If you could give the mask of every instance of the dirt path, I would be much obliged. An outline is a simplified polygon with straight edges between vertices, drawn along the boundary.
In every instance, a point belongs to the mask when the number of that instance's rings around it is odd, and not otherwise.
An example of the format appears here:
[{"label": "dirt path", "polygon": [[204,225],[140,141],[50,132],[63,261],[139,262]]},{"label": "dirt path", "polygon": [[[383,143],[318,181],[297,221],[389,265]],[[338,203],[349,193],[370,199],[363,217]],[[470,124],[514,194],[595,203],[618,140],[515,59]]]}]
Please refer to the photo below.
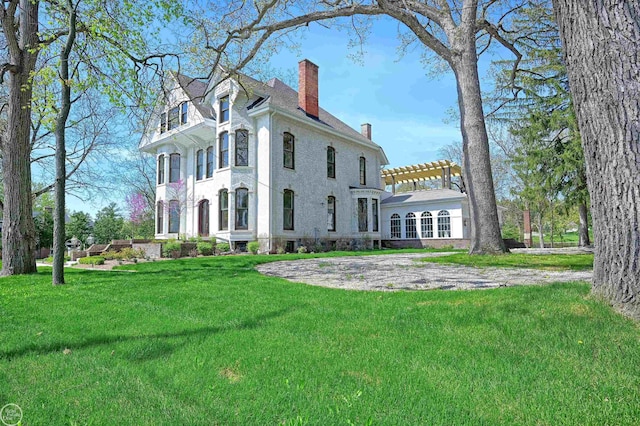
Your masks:
[{"label": "dirt path", "polygon": [[481,268],[453,265],[444,265],[418,261],[418,259],[430,256],[441,256],[451,253],[414,253],[406,254],[380,255],[296,260],[292,261],[281,261],[258,265],[257,270],[266,275],[281,277],[291,281],[326,287],[356,290],[373,290],[378,291],[442,289],[447,290],[470,289],[484,289],[520,285],[543,284],[555,282],[580,281],[590,281],[592,276],[592,271],[550,271],[516,268]]}]

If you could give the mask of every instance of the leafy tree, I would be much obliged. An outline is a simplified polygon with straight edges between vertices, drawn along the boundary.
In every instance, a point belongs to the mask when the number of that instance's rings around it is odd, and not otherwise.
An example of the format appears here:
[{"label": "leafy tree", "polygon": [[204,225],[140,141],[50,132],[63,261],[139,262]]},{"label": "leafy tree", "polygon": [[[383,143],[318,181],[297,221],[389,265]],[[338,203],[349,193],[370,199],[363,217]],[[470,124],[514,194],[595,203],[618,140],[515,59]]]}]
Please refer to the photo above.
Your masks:
[{"label": "leafy tree", "polygon": [[209,8],[195,16],[215,16],[208,21],[201,21],[202,38],[214,53],[213,66],[221,64],[231,73],[247,65],[268,42],[283,43],[293,30],[313,23],[348,18],[358,37],[364,37],[367,26],[372,24],[374,18],[385,17],[398,21],[407,31],[400,34],[401,49],[407,49],[417,44],[432,52],[453,71],[456,79],[463,145],[465,184],[469,194],[473,221],[470,253],[504,252],[505,248],[500,233],[490,162],[488,135],[485,124],[478,68],[478,56],[487,49],[492,41],[496,41],[518,56],[519,52],[508,40],[510,15],[526,1],[466,0],[389,1],[371,1],[353,2],[349,0],[295,4],[280,0],[265,1],[255,1],[249,6],[244,1],[207,4]]},{"label": "leafy tree", "polygon": [[83,244],[86,244],[87,237],[93,233],[93,226],[92,222],[91,217],[88,213],[80,212],[75,212],[70,215],[69,221],[66,224],[66,239],[70,239],[74,237],[78,238]]},{"label": "leafy tree", "polygon": [[640,86],[637,79],[640,74],[640,3],[634,0],[553,0],[555,14],[560,30],[571,90],[587,166],[587,180],[591,196],[595,249],[593,292],[640,318],[640,178],[640,101]]},{"label": "leafy tree", "polygon": [[[580,228],[580,246],[589,245],[587,210],[589,196],[587,188],[585,163],[571,99],[565,65],[563,61],[560,40],[550,3],[545,1],[531,4],[519,10],[513,27],[522,35],[515,42],[523,56],[519,59],[515,75],[513,62],[506,62],[497,84],[498,92],[507,93],[498,99],[503,104],[511,101],[502,111],[501,115],[505,118],[516,141],[511,161],[522,186],[516,191],[538,220],[538,229],[541,234],[540,243],[543,247],[543,216],[555,205],[562,204],[568,207],[578,205],[581,213]],[[564,203],[558,203],[558,196],[562,197]]]},{"label": "leafy tree", "polygon": [[120,214],[115,203],[112,203],[99,211],[96,215],[93,230],[95,238],[98,243],[105,244],[109,243],[115,239],[120,239],[124,238],[123,231],[124,223],[124,219]]}]

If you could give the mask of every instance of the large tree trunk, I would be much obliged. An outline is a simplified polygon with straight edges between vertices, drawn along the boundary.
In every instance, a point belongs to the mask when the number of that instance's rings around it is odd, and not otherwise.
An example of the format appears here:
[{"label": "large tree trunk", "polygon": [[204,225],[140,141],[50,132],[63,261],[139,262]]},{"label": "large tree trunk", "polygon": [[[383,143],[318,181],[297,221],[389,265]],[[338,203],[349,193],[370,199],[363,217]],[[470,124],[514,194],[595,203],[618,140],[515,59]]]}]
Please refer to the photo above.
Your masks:
[{"label": "large tree trunk", "polygon": [[34,70],[38,51],[38,1],[20,0],[18,8],[19,29],[15,28],[14,23],[15,16],[7,13],[2,17],[2,26],[8,53],[8,72],[9,88],[6,132],[2,139],[2,158],[4,189],[4,203],[2,232],[3,252],[1,275],[36,273],[35,255],[36,239],[32,213],[30,158],[31,148],[30,142],[32,89],[31,75]]},{"label": "large tree trunk", "polygon": [[585,153],[588,182],[591,196],[595,249],[593,292],[604,297],[630,314],[640,317],[640,172],[640,26],[640,3],[636,0],[554,0],[553,4],[565,52],[570,85]]},{"label": "large tree trunk", "polygon": [[471,231],[470,254],[502,253],[506,250],[501,234],[499,223],[491,168],[488,136],[485,124],[475,48],[475,31],[470,33],[464,43],[470,44],[459,49],[451,64],[455,74],[457,83],[463,146],[465,183],[468,193],[472,224]]},{"label": "large tree trunk", "polygon": [[578,232],[579,240],[578,247],[586,247],[590,246],[590,240],[588,228],[588,209],[586,203],[582,202],[578,204],[579,219],[579,223]]}]

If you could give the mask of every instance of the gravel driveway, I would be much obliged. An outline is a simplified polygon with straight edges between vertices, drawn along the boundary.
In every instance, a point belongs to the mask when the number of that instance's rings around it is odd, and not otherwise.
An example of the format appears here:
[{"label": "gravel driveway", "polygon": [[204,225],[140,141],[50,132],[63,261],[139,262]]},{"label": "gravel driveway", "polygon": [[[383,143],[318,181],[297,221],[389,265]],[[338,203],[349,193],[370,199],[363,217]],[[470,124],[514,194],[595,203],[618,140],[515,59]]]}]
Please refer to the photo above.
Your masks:
[{"label": "gravel driveway", "polygon": [[592,271],[550,271],[516,268],[481,268],[453,265],[444,265],[419,261],[420,258],[448,255],[452,253],[412,253],[410,254],[397,254],[311,259],[273,262],[259,265],[256,270],[266,275],[281,277],[291,281],[326,287],[355,290],[391,291],[398,290],[424,290],[439,289],[448,290],[471,289],[484,289],[520,285],[543,284],[555,282],[580,281],[591,281]]}]

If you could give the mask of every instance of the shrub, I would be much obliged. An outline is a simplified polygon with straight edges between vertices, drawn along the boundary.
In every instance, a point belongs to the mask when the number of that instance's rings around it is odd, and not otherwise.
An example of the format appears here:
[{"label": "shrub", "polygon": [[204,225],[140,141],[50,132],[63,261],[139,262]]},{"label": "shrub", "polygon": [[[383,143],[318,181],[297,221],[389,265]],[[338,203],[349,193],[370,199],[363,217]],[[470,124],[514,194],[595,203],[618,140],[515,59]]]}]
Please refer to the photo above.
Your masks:
[{"label": "shrub", "polygon": [[307,248],[304,246],[300,246],[299,248],[298,246],[297,252],[300,253],[307,253]]},{"label": "shrub", "polygon": [[121,259],[121,257],[120,253],[113,250],[109,250],[109,251],[103,253],[102,256],[104,259],[109,260],[114,260]]},{"label": "shrub", "polygon": [[81,264],[99,265],[103,265],[105,262],[105,258],[100,256],[91,256],[87,257],[83,257],[78,259],[78,263]]},{"label": "shrub", "polygon": [[259,250],[260,247],[260,243],[257,241],[252,241],[247,244],[247,249],[253,254],[257,254]]},{"label": "shrub", "polygon": [[140,249],[136,249],[130,248],[126,247],[128,248],[123,248],[118,254],[118,259],[129,260],[131,260],[139,258],[143,258],[145,254],[144,250]]},{"label": "shrub", "polygon": [[168,257],[175,258],[179,258],[181,255],[181,242],[174,240],[169,240],[163,244],[162,249],[162,253],[163,257],[170,258]]},{"label": "shrub", "polygon": [[212,255],[214,247],[212,243],[201,241],[203,242],[198,242],[196,246],[197,252],[201,255],[205,256],[209,256]]},{"label": "shrub", "polygon": [[216,245],[219,252],[229,252],[230,250],[230,245],[227,243],[220,243]]}]

